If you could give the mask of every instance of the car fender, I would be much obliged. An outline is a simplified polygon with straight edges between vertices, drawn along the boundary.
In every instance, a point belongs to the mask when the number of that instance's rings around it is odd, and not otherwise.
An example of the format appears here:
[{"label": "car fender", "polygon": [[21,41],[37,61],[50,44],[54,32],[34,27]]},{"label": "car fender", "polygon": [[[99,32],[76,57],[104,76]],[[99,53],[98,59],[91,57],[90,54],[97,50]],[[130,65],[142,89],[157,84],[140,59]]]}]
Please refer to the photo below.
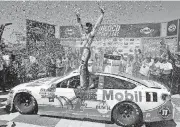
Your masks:
[{"label": "car fender", "polygon": [[112,118],[113,114],[113,111],[116,106],[121,103],[125,102],[129,102],[138,106],[141,111],[142,115],[143,114],[142,109],[138,104],[132,101],[128,101],[126,100],[124,101],[118,102],[118,103],[114,105],[111,111],[111,119],[113,122],[113,116]]},{"label": "car fender", "polygon": [[26,93],[31,95],[32,96],[36,99],[37,104],[38,106],[38,98],[41,97],[37,94],[39,93],[33,92],[31,91],[33,90],[26,89],[25,88],[17,90],[14,94],[14,97],[13,95],[11,102],[12,100],[11,104],[11,108],[10,111],[12,111],[14,107],[14,100],[17,95],[22,93]]}]

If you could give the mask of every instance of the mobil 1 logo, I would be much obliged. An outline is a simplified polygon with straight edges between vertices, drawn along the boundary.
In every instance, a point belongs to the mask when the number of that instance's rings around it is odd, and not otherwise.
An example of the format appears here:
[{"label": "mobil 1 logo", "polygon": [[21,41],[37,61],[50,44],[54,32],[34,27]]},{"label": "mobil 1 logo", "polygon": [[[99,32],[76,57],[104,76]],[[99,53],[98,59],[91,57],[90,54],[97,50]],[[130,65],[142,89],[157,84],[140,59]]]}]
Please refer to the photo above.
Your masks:
[{"label": "mobil 1 logo", "polygon": [[157,93],[155,92],[146,92],[146,102],[157,102]]}]

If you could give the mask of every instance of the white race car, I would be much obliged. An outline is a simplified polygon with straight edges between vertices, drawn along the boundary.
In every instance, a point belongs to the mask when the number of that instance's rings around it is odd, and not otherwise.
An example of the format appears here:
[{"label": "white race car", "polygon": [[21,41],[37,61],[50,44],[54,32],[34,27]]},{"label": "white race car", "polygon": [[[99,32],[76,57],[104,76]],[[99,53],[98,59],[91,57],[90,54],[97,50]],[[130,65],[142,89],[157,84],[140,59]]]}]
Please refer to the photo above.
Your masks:
[{"label": "white race car", "polygon": [[36,113],[42,115],[79,118],[88,118],[98,120],[105,120],[111,121],[121,126],[141,126],[145,122],[151,122],[169,120],[173,120],[173,107],[171,102],[170,93],[167,88],[159,83],[153,81],[147,80],[141,80],[124,74],[116,75],[104,73],[95,73],[90,75],[90,79],[89,86],[86,90],[79,88],[80,84],[80,77],[78,71],[74,71],[62,77],[52,77],[39,79],[28,83],[21,84],[15,87],[9,92],[9,96],[7,102],[7,108],[10,112],[17,111],[23,114],[29,114]]}]

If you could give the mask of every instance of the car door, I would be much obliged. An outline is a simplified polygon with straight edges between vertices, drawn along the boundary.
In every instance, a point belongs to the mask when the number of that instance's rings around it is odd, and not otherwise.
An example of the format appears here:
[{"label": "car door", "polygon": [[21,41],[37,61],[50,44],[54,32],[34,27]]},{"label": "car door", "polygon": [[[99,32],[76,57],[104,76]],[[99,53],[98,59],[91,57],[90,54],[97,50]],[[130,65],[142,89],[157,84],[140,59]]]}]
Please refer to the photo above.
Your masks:
[{"label": "car door", "polygon": [[[61,109],[63,109],[64,113],[66,110],[66,116],[70,116],[70,117],[74,116],[79,118],[91,116],[97,116],[95,110],[98,103],[97,98],[98,79],[98,77],[95,78],[97,79],[92,79],[95,81],[95,85],[93,87],[89,86],[88,88],[83,90],[77,87],[80,87],[80,78],[78,74],[78,76],[74,76],[61,82],[56,85],[56,96],[59,101],[61,105]],[[91,79],[92,76],[90,76],[90,78]],[[91,80],[90,80],[90,84],[91,84]],[[95,77],[94,75],[93,77]]]},{"label": "car door", "polygon": [[75,89],[77,89],[78,86],[80,86],[79,75],[75,75],[77,76],[73,76],[60,82],[61,83],[56,84],[56,93],[55,91],[56,97],[60,103],[60,106],[58,106],[64,110],[68,110],[66,111],[72,110],[76,110],[76,107],[77,103],[78,103],[76,94]]},{"label": "car door", "polygon": [[[111,116],[107,114],[107,110],[110,110],[106,108],[108,108],[103,100],[103,92],[104,80],[104,76],[97,74],[99,75],[95,75],[91,77],[91,81],[89,85],[90,85],[90,86],[87,91],[87,96],[89,96],[85,99],[85,103],[86,107],[85,106],[84,111],[88,113],[88,118],[90,118],[100,120],[107,120],[109,119],[107,118]],[[91,87],[91,86],[95,81],[95,87]]]},{"label": "car door", "polygon": [[136,88],[136,85],[128,81],[126,80],[128,79],[122,78],[122,79],[119,77],[107,76],[102,77],[104,78],[104,83],[102,93],[102,99],[104,102],[103,106],[100,107],[105,107],[106,111],[104,111],[108,116],[109,114],[115,105],[119,102],[126,100],[134,101],[139,98],[134,97],[136,96],[134,92],[134,88]]},{"label": "car door", "polygon": [[74,89],[78,87],[80,85],[79,76],[80,75],[73,75],[75,76],[70,76],[59,82],[56,82],[52,84],[50,88],[49,88],[43,92],[41,92],[41,101],[43,101],[43,108],[42,108],[45,113],[49,115],[53,115],[60,116],[65,115],[70,111],[74,110],[75,105],[78,105],[75,103],[78,103],[76,97],[76,95]]}]

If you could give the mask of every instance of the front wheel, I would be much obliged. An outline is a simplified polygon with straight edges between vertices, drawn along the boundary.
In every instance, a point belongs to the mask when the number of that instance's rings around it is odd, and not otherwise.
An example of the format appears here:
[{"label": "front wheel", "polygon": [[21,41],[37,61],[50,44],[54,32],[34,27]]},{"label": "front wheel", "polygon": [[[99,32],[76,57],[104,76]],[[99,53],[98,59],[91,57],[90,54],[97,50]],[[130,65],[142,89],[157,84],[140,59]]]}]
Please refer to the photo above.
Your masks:
[{"label": "front wheel", "polygon": [[141,127],[143,123],[142,120],[143,122],[143,115],[141,110],[138,105],[132,102],[120,102],[122,103],[118,103],[114,108],[112,112],[112,118],[115,123],[120,126],[127,127]]},{"label": "front wheel", "polygon": [[22,114],[37,114],[37,103],[34,97],[31,95],[27,93],[20,93],[16,95],[14,99],[14,105],[16,110]]}]

